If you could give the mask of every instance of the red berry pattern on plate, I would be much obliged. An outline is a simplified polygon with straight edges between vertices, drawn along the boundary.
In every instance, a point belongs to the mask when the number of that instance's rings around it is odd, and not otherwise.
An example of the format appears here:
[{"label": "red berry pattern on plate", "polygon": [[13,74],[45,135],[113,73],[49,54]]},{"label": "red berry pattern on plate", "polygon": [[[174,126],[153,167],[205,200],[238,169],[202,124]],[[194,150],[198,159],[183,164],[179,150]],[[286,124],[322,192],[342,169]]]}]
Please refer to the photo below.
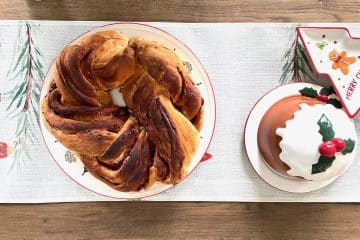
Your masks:
[{"label": "red berry pattern on plate", "polygon": [[[320,155],[318,162],[312,165],[312,169],[311,174],[316,174],[324,172],[331,167],[336,158],[335,154],[338,153],[345,155],[353,152],[356,142],[350,138],[346,139],[336,138],[336,134],[334,130],[331,122],[329,118],[324,114],[322,115],[317,123],[319,127],[319,132],[321,135],[323,141],[318,148]],[[322,96],[327,91],[322,91]],[[330,95],[331,94],[325,94],[326,95]]]},{"label": "red berry pattern on plate", "polygon": [[315,98],[318,100],[326,103],[329,101],[329,97],[325,95],[319,95]]},{"label": "red berry pattern on plate", "polygon": [[337,150],[335,143],[334,143],[331,141],[326,141],[321,144],[319,148],[319,152],[323,157],[330,158],[334,156],[336,154]]},{"label": "red berry pattern on plate", "polygon": [[325,103],[333,105],[336,108],[342,108],[342,104],[341,103],[338,99],[331,97],[331,95],[336,95],[336,94],[333,88],[322,88],[319,92],[316,90],[310,87],[306,87],[298,91],[303,96],[309,97],[311,98],[315,98]]},{"label": "red berry pattern on plate", "polygon": [[335,144],[337,152],[343,152],[346,148],[346,144],[344,140],[340,138],[334,138],[330,141],[333,142]]},{"label": "red berry pattern on plate", "polygon": [[202,159],[201,158],[201,162],[203,162],[208,160],[212,158],[212,155],[209,153],[205,153]]}]

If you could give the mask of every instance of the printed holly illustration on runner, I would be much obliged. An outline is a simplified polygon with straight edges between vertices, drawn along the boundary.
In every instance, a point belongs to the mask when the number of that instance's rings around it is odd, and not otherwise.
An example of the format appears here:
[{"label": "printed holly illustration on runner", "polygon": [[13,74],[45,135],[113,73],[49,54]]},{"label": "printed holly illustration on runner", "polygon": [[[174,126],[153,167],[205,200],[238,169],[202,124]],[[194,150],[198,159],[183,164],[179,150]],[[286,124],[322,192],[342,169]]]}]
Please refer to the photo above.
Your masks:
[{"label": "printed holly illustration on runner", "polygon": [[316,90],[310,87],[305,87],[299,91],[302,96],[311,97],[309,98],[314,98],[318,99],[318,100],[332,105],[336,108],[342,109],[342,105],[340,101],[335,98],[330,98],[331,95],[336,95],[336,94],[332,87],[328,88],[322,88],[319,92]]},{"label": "printed holly illustration on runner", "polygon": [[335,48],[334,50],[330,51],[329,56],[329,58],[332,62],[333,60],[332,68],[335,70],[339,68],[341,69],[342,74],[347,75],[349,72],[349,67],[350,65],[355,63],[356,61],[356,57],[347,57],[347,52],[345,51],[340,52],[342,53],[338,53]]},{"label": "printed holly illustration on runner", "polygon": [[355,145],[355,141],[351,139],[347,139],[337,138],[331,122],[325,114],[322,115],[317,123],[319,127],[319,133],[321,134],[323,142],[320,144],[319,149],[320,156],[318,162],[312,165],[312,174],[315,174],[325,172],[333,163],[336,159],[336,153],[340,153],[344,155],[351,153],[354,149]]},{"label": "printed holly illustration on runner", "polygon": [[[8,101],[8,105],[6,109],[7,117],[16,120],[16,129],[14,129],[15,145],[14,147],[13,162],[10,167],[9,172],[17,165],[16,169],[20,169],[22,163],[27,159],[31,159],[29,152],[38,142],[38,137],[36,132],[39,122],[38,105],[42,81],[44,77],[43,66],[44,57],[36,41],[36,37],[40,30],[39,25],[28,21],[19,21],[18,32],[17,38],[15,42],[15,49],[13,53],[13,60],[7,74],[8,82],[12,87],[9,91],[4,94]],[[13,84],[10,82],[16,82]]]},{"label": "printed holly illustration on runner", "polygon": [[8,146],[8,144],[4,142],[0,142],[0,158],[5,158],[9,156],[10,154],[14,152],[14,147],[10,146]]},{"label": "printed holly illustration on runner", "polygon": [[6,158],[8,155],[8,147],[6,143],[0,142],[0,158]]}]

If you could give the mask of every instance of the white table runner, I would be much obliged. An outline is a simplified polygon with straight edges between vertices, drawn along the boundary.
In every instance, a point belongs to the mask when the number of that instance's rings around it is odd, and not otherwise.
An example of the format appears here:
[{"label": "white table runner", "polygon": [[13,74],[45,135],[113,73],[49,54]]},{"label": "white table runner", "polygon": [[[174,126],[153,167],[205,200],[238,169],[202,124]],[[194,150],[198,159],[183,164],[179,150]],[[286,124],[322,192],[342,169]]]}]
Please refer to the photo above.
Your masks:
[{"label": "white table runner", "polygon": [[[217,122],[215,134],[209,152],[214,156],[211,160],[201,163],[189,177],[173,189],[143,200],[168,201],[253,201],[257,202],[274,201],[329,202],[360,202],[360,156],[358,156],[348,171],[334,183],[320,190],[311,193],[301,194],[286,193],[272,187],[259,178],[250,165],[243,147],[243,133],[246,117],[256,100],[274,86],[278,85],[283,65],[282,56],[291,44],[290,34],[296,24],[233,24],[223,23],[219,24],[163,23],[148,23],[168,31],[191,48],[203,64],[213,82],[217,105]],[[27,144],[30,157],[26,155],[14,162],[14,153],[0,160],[0,202],[7,203],[63,202],[80,201],[110,201],[114,199],[102,197],[84,189],[67,177],[55,163],[44,145],[39,128],[35,128],[35,136],[39,141]],[[7,74],[19,54],[15,44],[17,39],[27,27],[23,21],[0,21],[0,91],[1,95],[0,108],[0,143],[7,143],[9,149],[16,143],[15,133],[18,120],[7,117],[9,111],[5,110],[12,100],[6,93],[22,80],[18,77],[10,81],[11,74]],[[37,66],[46,73],[48,67],[62,48],[73,39],[93,27],[106,24],[106,22],[74,22],[30,21],[33,42],[41,54],[37,55],[42,66]],[[339,24],[336,26],[347,26],[354,36],[360,36],[360,24]],[[360,122],[358,117],[357,128],[360,134]],[[319,26],[325,24],[311,24]],[[19,26],[26,27],[19,30]]]}]

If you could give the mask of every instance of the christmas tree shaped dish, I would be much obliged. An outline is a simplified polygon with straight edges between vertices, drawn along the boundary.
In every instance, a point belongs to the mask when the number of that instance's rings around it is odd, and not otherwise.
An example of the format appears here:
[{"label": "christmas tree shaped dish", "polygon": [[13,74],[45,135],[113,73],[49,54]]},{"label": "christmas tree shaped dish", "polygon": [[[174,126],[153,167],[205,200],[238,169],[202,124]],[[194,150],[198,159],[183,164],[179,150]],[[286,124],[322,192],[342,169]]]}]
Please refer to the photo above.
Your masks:
[{"label": "christmas tree shaped dish", "polygon": [[360,111],[360,43],[360,39],[352,36],[347,28],[339,27],[297,27],[296,31],[308,56],[314,70],[319,75],[326,76],[331,83],[349,117],[354,118]]}]

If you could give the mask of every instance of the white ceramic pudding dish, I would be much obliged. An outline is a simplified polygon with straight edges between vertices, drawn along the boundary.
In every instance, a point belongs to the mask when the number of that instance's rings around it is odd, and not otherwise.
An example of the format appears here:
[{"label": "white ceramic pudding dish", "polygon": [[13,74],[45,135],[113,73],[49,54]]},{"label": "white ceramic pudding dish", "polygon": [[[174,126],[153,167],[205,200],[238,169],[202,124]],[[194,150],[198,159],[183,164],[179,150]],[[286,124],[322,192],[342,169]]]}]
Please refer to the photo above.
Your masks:
[{"label": "white ceramic pudding dish", "polygon": [[[355,158],[358,138],[353,120],[349,118],[342,108],[333,91],[313,84],[298,83],[285,85],[273,90],[261,99],[250,113],[245,132],[245,143],[249,158],[258,174],[274,187],[291,192],[306,192],[318,189],[330,183],[345,172]],[[254,134],[258,137],[249,136]]]}]

